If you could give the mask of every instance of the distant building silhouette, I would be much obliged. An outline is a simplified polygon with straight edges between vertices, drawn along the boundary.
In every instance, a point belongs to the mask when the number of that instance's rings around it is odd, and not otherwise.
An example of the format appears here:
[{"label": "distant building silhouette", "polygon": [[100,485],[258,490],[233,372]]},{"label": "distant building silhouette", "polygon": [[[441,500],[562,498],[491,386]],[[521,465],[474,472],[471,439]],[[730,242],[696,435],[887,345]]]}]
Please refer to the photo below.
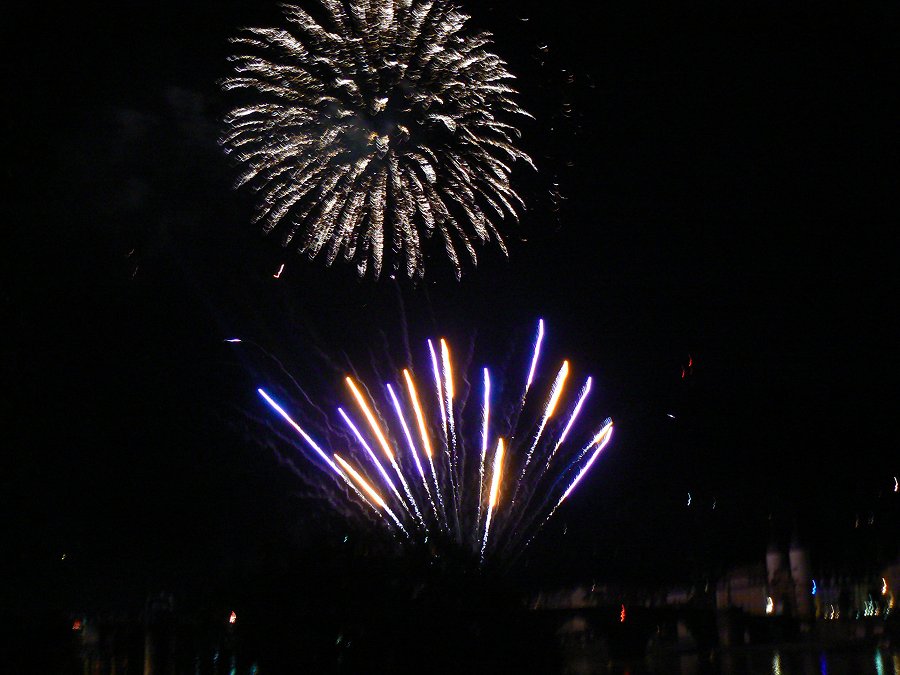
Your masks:
[{"label": "distant building silhouette", "polygon": [[814,615],[809,558],[807,551],[794,536],[786,554],[773,540],[767,548],[764,565],[760,563],[746,565],[735,568],[721,579],[717,585],[716,602],[718,609],[738,608],[751,615],[772,615],[811,619]]}]

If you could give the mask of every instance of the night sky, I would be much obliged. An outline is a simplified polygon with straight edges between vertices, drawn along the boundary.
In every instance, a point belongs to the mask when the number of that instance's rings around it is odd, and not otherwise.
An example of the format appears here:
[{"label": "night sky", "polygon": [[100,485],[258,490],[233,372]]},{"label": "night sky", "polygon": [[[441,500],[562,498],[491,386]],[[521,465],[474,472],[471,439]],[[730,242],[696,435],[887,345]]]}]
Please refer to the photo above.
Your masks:
[{"label": "night sky", "polygon": [[227,71],[228,39],[242,25],[271,25],[279,16],[273,3],[227,1],[215,4],[166,2],[8,10],[3,175],[7,190],[2,269],[3,468],[0,479],[5,575],[19,604],[50,598],[81,605],[143,595],[157,588],[193,589],[285,550],[313,559],[321,539],[341,534],[300,480],[279,463],[249,420],[262,412],[254,390],[266,373],[222,339],[251,338],[295,366],[298,379],[326,401],[342,386],[338,373],[312,365],[315,350],[364,366],[386,341],[402,360],[404,319],[414,340],[444,334],[461,343],[474,334],[482,352],[501,362],[510,347],[530,341],[538,316],[548,324],[548,352],[596,378],[592,414],[617,420],[614,443],[529,556],[527,574],[550,585],[597,579],[689,583],[738,563],[760,561],[771,536],[786,544],[794,531],[812,548],[814,569],[840,569],[896,554],[900,542],[897,434],[897,144],[896,47],[873,30],[892,18],[874,8],[847,15],[813,3],[690,3],[675,9],[637,2],[564,3],[466,4],[474,25],[495,32],[495,48],[517,76],[522,103],[538,120],[523,125],[523,147],[536,159],[538,174],[518,166],[513,178],[529,206],[506,259],[489,249],[459,283],[435,256],[423,285],[357,279],[350,266],[312,263],[266,239],[251,222],[253,195],[230,188],[235,171],[217,144],[221,117],[233,102],[215,84]]}]

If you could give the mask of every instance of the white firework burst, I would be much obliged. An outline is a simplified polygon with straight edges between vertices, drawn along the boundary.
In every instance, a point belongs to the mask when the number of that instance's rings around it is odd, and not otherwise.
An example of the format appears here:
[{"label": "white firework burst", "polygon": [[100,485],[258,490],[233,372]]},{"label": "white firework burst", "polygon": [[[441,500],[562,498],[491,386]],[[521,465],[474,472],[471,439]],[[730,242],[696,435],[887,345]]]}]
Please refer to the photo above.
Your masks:
[{"label": "white firework burst", "polygon": [[284,246],[294,246],[311,259],[321,255],[329,266],[340,256],[355,263],[361,276],[370,271],[377,279],[385,266],[417,279],[424,275],[423,242],[436,234],[459,279],[464,257],[477,264],[475,245],[494,240],[505,254],[506,247],[497,222],[516,217],[525,204],[509,183],[512,166],[519,159],[534,167],[530,158],[515,145],[521,132],[507,120],[528,114],[517,105],[507,64],[489,50],[491,34],[464,30],[469,17],[445,0],[320,0],[319,21],[299,6],[282,5],[285,28],[247,28],[233,41],[244,52],[231,58],[235,73],[222,82],[224,90],[247,90],[256,100],[227,114],[221,144],[243,167],[236,186],[247,185],[259,193],[256,217],[266,232],[277,231]]}]

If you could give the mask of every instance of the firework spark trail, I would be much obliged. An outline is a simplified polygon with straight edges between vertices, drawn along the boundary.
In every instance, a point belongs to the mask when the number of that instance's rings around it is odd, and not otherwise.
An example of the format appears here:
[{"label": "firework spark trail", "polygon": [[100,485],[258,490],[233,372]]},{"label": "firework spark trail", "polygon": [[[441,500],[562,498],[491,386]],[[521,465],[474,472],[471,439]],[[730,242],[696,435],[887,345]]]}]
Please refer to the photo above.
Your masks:
[{"label": "firework spark trail", "polygon": [[457,445],[461,461],[460,470],[464,477],[467,477],[467,460],[466,445],[464,436],[465,424],[463,420],[464,414],[477,387],[472,381],[472,377],[477,369],[473,367],[477,342],[477,336],[473,336],[467,342],[467,350],[459,352],[464,355],[459,358],[454,370],[458,382],[457,391],[454,407],[456,411]]},{"label": "firework spark trail", "polygon": [[441,376],[441,371],[433,342],[428,338],[427,342],[431,359],[436,393],[440,408],[445,451],[449,467],[448,475],[451,489],[451,509],[457,533],[459,532],[459,495],[455,477],[455,468],[450,448],[447,414],[447,410],[444,397],[444,387]]},{"label": "firework spark trail", "polygon": [[440,406],[441,417],[443,433],[447,437],[447,421],[446,410],[444,402],[443,386],[437,356],[432,342],[429,338],[427,342],[431,359],[436,391]]},{"label": "firework spark trail", "polygon": [[613,424],[610,420],[592,440],[591,446],[597,446],[593,454],[590,459],[582,468],[557,503],[553,510],[548,516],[548,519],[571,493],[588,472],[600,454],[605,449],[612,436]]},{"label": "firework spark trail", "polygon": [[405,419],[400,402],[390,382],[386,386],[395,409],[397,416],[405,435],[410,452],[420,476],[424,478],[424,469],[422,465],[408,426]]},{"label": "firework spark trail", "polygon": [[408,369],[404,369],[403,373],[407,384],[409,395],[413,405],[425,453],[430,467],[436,495],[441,511],[444,515],[444,527],[449,532],[449,525],[446,513],[446,509],[441,493],[438,479],[433,462],[433,454],[422,409],[420,404],[418,395],[413,381]]},{"label": "firework spark trail", "polygon": [[317,454],[334,470],[338,473],[337,467],[334,462],[315,442],[290,416],[264,389],[258,388],[258,392],[270,406],[284,418],[298,433]]},{"label": "firework spark trail", "polygon": [[[517,428],[519,418],[524,409],[528,393],[533,382],[535,376],[540,355],[541,347],[544,336],[544,324],[543,319],[539,319],[537,334],[535,338],[533,352],[529,370],[525,385],[516,410],[509,425],[511,430],[510,433]],[[511,434],[510,441],[514,438]]]},{"label": "firework spark trail", "polygon": [[366,493],[375,501],[378,506],[386,512],[401,531],[409,538],[409,534],[397,517],[377,492],[353,467],[337,454],[334,457],[344,470],[352,476]]},{"label": "firework spark trail", "polygon": [[479,469],[479,480],[475,533],[476,539],[481,522],[483,494],[484,471],[487,452],[490,411],[490,377],[488,369],[484,367],[483,371],[484,385],[484,393],[483,416],[482,439]]},{"label": "firework spark trail", "polygon": [[235,344],[250,345],[261,353],[268,359],[275,363],[279,370],[288,380],[291,384],[301,395],[306,402],[308,406],[317,412],[323,420],[327,422],[328,416],[322,408],[318,406],[296,379],[295,377],[279,358],[254,341],[235,337],[227,339],[224,342]]},{"label": "firework spark trail", "polygon": [[[393,403],[397,416],[403,430],[410,451],[420,476],[430,504],[436,520],[439,520],[439,518],[435,504],[433,500],[429,486],[410,431],[404,416],[401,405],[390,383],[389,382],[386,386]],[[427,532],[427,525],[423,518],[422,523]]]},{"label": "firework spark trail", "polygon": [[498,501],[498,495],[501,478],[504,452],[504,446],[503,439],[500,437],[495,454],[492,473],[492,480],[487,513],[485,521],[485,526],[480,555],[481,562],[483,563],[488,540],[492,516]]},{"label": "firework spark trail", "polygon": [[590,449],[596,447],[590,459],[581,469],[552,509],[536,529],[534,533],[526,542],[522,549],[527,548],[540,531],[557,511],[563,502],[574,490],[587,473],[612,438],[613,420],[608,420],[600,430],[579,454],[577,458],[570,464],[570,468],[576,464]]},{"label": "firework spark trail", "polygon": [[344,410],[339,407],[338,411],[347,425],[357,438],[358,442],[362,445],[370,459],[388,486],[404,509],[409,513],[409,508],[405,503],[395,485],[376,455],[364,438],[358,428]]},{"label": "firework spark trail", "polygon": [[[433,419],[436,433],[432,435],[409,367],[402,370],[409,398],[401,399],[393,384],[384,384],[412,458],[401,461],[396,453],[404,446],[396,425],[379,416],[379,402],[347,375],[345,385],[368,421],[370,433],[365,436],[342,407],[337,409],[377,472],[366,466],[363,474],[346,454],[333,460],[262,388],[258,391],[359,498],[390,527],[396,526],[416,545],[427,542],[430,532],[443,531],[454,544],[466,548],[484,564],[486,555],[505,564],[515,560],[585,478],[612,437],[612,421],[608,419],[577,453],[569,449],[569,440],[590,393],[593,380],[588,376],[564,422],[561,433],[547,431],[559,408],[570,367],[564,360],[548,391],[546,402],[530,423],[535,430],[530,434],[519,433],[526,445],[516,446],[516,425],[507,418],[500,422],[511,434],[497,439],[489,470],[488,461],[491,428],[492,384],[489,368],[483,367],[483,397],[477,410],[478,422],[473,428],[471,450],[480,454],[469,462],[471,477],[453,473],[466,470],[467,438],[461,433],[471,416],[467,416],[466,403],[472,390],[463,371],[455,376],[466,385],[457,396],[449,345],[441,338],[441,361],[431,340],[427,342],[438,398],[428,401],[429,419]],[[434,462],[434,441],[444,431],[446,462]],[[451,496],[452,503],[443,503],[442,482],[445,489],[460,489]],[[420,439],[416,440],[407,419],[414,413]],[[498,511],[500,490],[508,490],[504,508]],[[540,324],[534,352],[539,354],[543,330]],[[427,459],[431,478],[419,455],[421,449]],[[557,465],[555,480],[548,480],[551,466]],[[423,488],[429,502],[419,508]],[[521,412],[514,403],[510,414],[518,418]],[[391,474],[395,472],[404,490],[399,490]],[[383,462],[382,452],[393,468],[391,473]],[[382,453],[378,453],[372,440],[377,441]],[[355,501],[348,491],[345,496]]]},{"label": "firework spark trail", "polygon": [[415,499],[414,498],[407,482],[397,463],[395,455],[391,449],[378,422],[361,393],[351,378],[347,376],[346,381],[359,405],[363,411],[382,449],[392,466],[400,481],[408,500],[423,528],[425,527],[421,512]]},{"label": "firework spark trail", "polygon": [[405,493],[415,513],[417,519],[422,528],[427,531],[427,527],[424,518],[408,484],[406,479],[396,461],[397,460],[391,460],[392,465],[400,480]]},{"label": "firework spark trail", "polygon": [[448,443],[450,448],[451,470],[455,476],[457,505],[459,504],[463,488],[462,477],[460,471],[453,405],[454,389],[453,372],[449,349],[445,339],[440,338],[441,358],[444,376],[444,388],[447,410],[447,425],[449,433]]},{"label": "firework spark trail", "polygon": [[434,237],[442,244],[458,278],[462,271],[461,255],[476,263],[475,245],[493,240],[505,255],[506,247],[498,221],[516,218],[525,205],[509,183],[515,161],[535,165],[516,145],[521,132],[507,120],[530,115],[518,106],[505,62],[488,50],[491,35],[467,30],[469,17],[445,0],[380,0],[375,9],[364,3],[321,0],[322,25],[301,7],[283,4],[284,28],[246,28],[232,41],[242,52],[232,57],[233,73],[220,84],[224,90],[248,92],[255,100],[229,111],[219,143],[243,167],[235,186],[247,185],[259,195],[255,218],[266,232],[278,230],[284,246],[293,244],[310,258],[321,256],[329,266],[340,256],[356,264],[359,274],[379,275],[384,267],[401,268],[410,279],[424,276],[424,242]]},{"label": "firework spark trail", "polygon": [[[528,518],[529,508],[536,493],[551,464],[553,458],[565,441],[585,402],[590,392],[592,384],[592,378],[588,377],[580,392],[575,406],[561,434],[551,450],[543,467],[532,482],[532,488],[525,493],[523,502],[518,512],[518,518],[512,522],[511,527],[514,532],[522,528],[522,522],[526,521],[526,530],[535,517]],[[578,457],[578,460],[591,446],[593,442],[582,450]],[[538,512],[539,513],[545,508],[548,501],[546,497]]]},{"label": "firework spark trail", "polygon": [[427,458],[431,472],[432,477],[441,511],[444,517],[443,520],[444,532],[450,533],[451,529],[446,506],[443,500],[439,485],[439,480],[433,458],[430,454]]},{"label": "firework spark trail", "polygon": [[592,439],[578,454],[570,463],[567,471],[575,466],[585,455],[592,447],[598,443],[603,442],[605,447],[606,442],[608,442],[607,434],[611,434],[612,424],[612,419],[607,419]]},{"label": "firework spark trail", "polygon": [[261,396],[282,418],[288,422],[307,443],[329,466],[361,499],[367,504],[374,509],[375,507],[369,501],[353,484],[347,477],[319,446],[315,442],[291,417],[268,393],[261,388],[256,389]]},{"label": "firework spark trail", "polygon": [[373,433],[378,441],[381,448],[388,460],[393,462],[394,458],[394,454],[389,445],[374,415],[362,394],[355,384],[351,377],[347,376],[345,381],[365,416]]},{"label": "firework spark trail", "polygon": [[556,453],[565,441],[572,427],[578,416],[581,409],[591,390],[592,384],[592,378],[588,377],[580,393],[575,407],[563,431],[554,447],[547,458],[544,468],[541,472],[540,477],[544,475],[549,468],[551,462]]},{"label": "firework spark trail", "polygon": [[535,344],[531,363],[527,380],[522,398],[524,405],[524,400],[533,381],[537,366],[544,334],[544,324],[543,319],[539,319],[537,336],[535,340]]},{"label": "firework spark trail", "polygon": [[[612,419],[607,418],[597,432],[592,436],[590,441],[569,461],[566,467],[559,475],[547,491],[543,501],[535,513],[538,514],[542,513],[549,503],[556,488],[567,476],[571,475],[571,471],[575,468],[586,454],[598,444],[602,444],[601,450],[609,441],[611,437],[612,425]],[[555,506],[559,507],[559,503]]]},{"label": "firework spark trail", "polygon": [[553,383],[550,396],[533,441],[529,449],[513,494],[511,504],[514,505],[518,494],[534,452],[540,440],[541,436],[548,421],[552,416],[555,410],[562,392],[569,369],[568,361],[564,361]]}]

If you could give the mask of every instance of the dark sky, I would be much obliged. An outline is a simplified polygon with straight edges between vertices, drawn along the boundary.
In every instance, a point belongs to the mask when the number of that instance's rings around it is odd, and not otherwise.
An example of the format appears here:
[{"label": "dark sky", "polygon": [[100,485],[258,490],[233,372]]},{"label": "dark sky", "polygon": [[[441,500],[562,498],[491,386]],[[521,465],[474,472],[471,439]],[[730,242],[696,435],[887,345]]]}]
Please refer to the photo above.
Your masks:
[{"label": "dark sky", "polygon": [[[79,602],[163,586],[189,586],[237,567],[250,568],[266,551],[291,546],[311,552],[317,525],[302,483],[249,437],[242,411],[259,412],[253,389],[262,375],[221,341],[228,336],[251,337],[297,366],[297,376],[325,398],[341,383],[330,372],[303,367],[312,345],[365,364],[384,336],[402,357],[400,295],[412,335],[481,336],[484,351],[502,361],[509,340],[529,340],[539,315],[548,320],[550,353],[569,356],[599,384],[593,414],[617,419],[617,437],[591,478],[534,550],[529,568],[555,582],[608,576],[676,581],[762,557],[771,532],[786,542],[794,529],[813,547],[820,570],[896,553],[900,495],[891,492],[900,467],[897,449],[897,263],[896,46],[877,36],[891,17],[874,7],[847,14],[817,3],[694,3],[675,9],[639,2],[490,4],[470,7],[475,25],[495,32],[495,47],[517,75],[523,104],[538,120],[524,125],[523,146],[535,157],[539,174],[516,170],[515,179],[530,206],[507,260],[489,250],[459,284],[438,264],[423,286],[357,280],[349,267],[326,269],[281,249],[250,225],[252,196],[231,189],[232,170],[215,141],[229,101],[215,84],[227,71],[228,38],[238,27],[277,20],[273,4],[230,1],[215,4],[162,2],[14,9],[6,21],[4,175],[7,190],[2,297],[3,424],[8,465],[0,475],[5,560],[24,587]],[[681,368],[691,356],[694,374],[682,382]]]}]

